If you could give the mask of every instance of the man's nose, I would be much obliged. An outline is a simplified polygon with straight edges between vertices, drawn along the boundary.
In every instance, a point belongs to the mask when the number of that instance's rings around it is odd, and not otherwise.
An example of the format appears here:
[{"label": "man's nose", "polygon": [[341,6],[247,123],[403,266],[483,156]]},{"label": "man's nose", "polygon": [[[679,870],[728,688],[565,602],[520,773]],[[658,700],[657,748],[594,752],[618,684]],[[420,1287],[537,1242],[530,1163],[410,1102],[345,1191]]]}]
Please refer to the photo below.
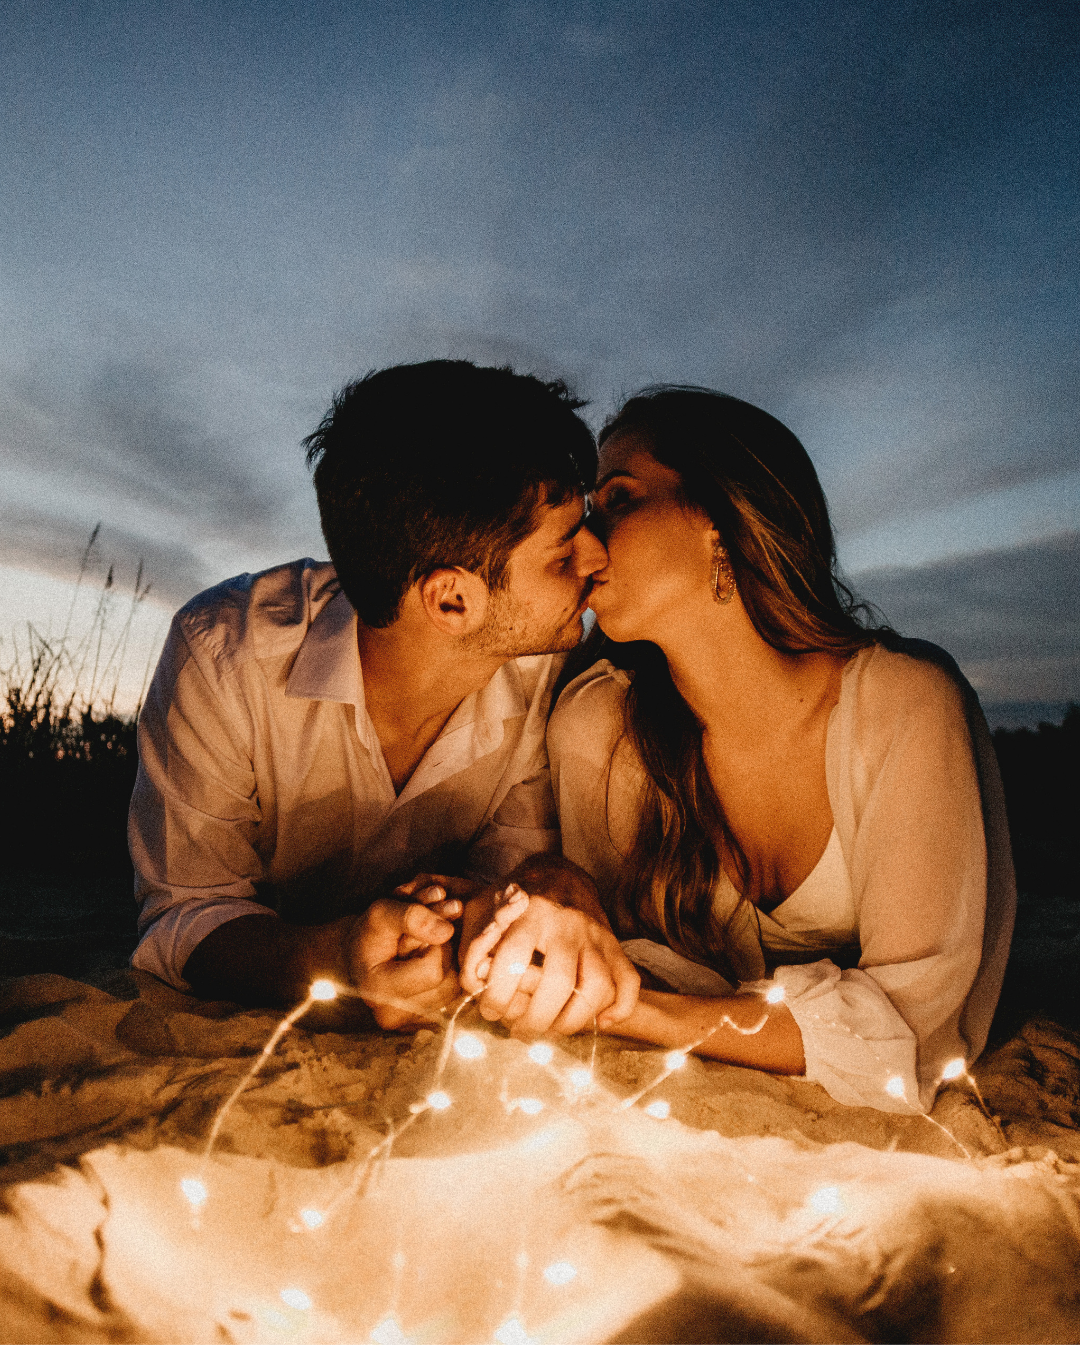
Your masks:
[{"label": "man's nose", "polygon": [[607,566],[608,558],[605,546],[597,536],[589,527],[583,525],[575,537],[575,552],[576,570],[579,576],[588,576]]}]

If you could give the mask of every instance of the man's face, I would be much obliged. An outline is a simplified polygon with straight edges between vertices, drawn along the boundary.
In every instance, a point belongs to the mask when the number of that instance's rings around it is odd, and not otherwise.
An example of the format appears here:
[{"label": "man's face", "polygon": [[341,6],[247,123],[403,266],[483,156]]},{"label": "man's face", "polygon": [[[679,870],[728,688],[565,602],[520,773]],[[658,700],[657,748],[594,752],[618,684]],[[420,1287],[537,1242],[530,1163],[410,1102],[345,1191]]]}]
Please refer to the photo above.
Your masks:
[{"label": "man's face", "polygon": [[576,496],[557,506],[544,503],[538,509],[538,527],[512,551],[503,586],[490,592],[488,612],[483,625],[473,640],[485,655],[498,655],[507,659],[517,656],[568,650],[577,645],[583,634],[582,617],[587,606],[592,574],[606,566],[607,554],[601,542],[584,526],[585,510],[583,497]]}]

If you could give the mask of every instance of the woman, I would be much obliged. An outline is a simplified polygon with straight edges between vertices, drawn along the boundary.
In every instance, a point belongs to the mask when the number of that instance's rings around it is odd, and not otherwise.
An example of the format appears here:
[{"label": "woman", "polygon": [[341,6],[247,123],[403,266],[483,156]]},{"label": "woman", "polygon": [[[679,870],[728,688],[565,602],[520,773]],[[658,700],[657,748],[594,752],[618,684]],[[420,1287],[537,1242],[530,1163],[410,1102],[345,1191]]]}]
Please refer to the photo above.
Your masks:
[{"label": "woman", "polygon": [[670,1047],[698,1043],[697,1053],[740,1064],[809,1077],[843,1103],[903,1112],[929,1110],[946,1065],[981,1052],[1000,990],[1015,911],[1015,887],[997,763],[975,695],[945,652],[868,626],[836,574],[833,533],[815,469],[797,438],[768,413],[703,388],[661,387],[632,398],[604,428],[590,522],[609,550],[590,599],[601,634],[589,641],[608,654],[567,684],[549,724],[548,743],[565,853],[593,876],[624,950],[655,979],[616,1033]]}]

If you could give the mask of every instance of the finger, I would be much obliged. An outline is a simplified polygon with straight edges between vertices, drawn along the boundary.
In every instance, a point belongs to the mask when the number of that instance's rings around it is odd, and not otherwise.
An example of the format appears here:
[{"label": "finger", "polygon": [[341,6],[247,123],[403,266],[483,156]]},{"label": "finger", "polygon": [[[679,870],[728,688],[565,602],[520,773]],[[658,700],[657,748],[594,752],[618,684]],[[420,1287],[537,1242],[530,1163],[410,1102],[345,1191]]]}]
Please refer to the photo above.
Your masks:
[{"label": "finger", "polygon": [[507,1026],[511,1026],[527,1012],[531,1001],[528,995],[519,989],[513,996],[504,1016],[504,1021]]},{"label": "finger", "polygon": [[579,961],[577,982],[574,994],[554,1022],[552,1029],[559,1034],[572,1035],[591,1025],[594,1019],[613,1004],[616,994],[616,988],[603,953],[595,948],[590,947],[583,950]]},{"label": "finger", "polygon": [[440,879],[432,873],[421,873],[409,881],[402,884],[395,888],[393,892],[395,896],[415,897],[419,891],[430,887],[438,883]]},{"label": "finger", "polygon": [[[510,899],[496,909],[491,921],[469,945],[465,958],[461,965],[461,978],[463,987],[470,993],[478,993],[490,973],[490,957],[507,931],[528,909],[529,897],[515,887]],[[488,964],[483,976],[479,974],[478,967],[487,960]],[[531,949],[525,963],[531,958]],[[512,890],[508,886],[506,894]]]},{"label": "finger", "polygon": [[393,895],[414,897],[422,890],[438,887],[448,896],[466,899],[483,887],[483,883],[461,877],[435,873],[425,872],[395,888]]},{"label": "finger", "polygon": [[485,987],[476,1005],[486,1020],[496,1020],[504,1017],[514,995],[518,990],[524,975],[529,969],[534,950],[534,936],[530,928],[512,929],[501,940],[491,959]]},{"label": "finger", "polygon": [[394,891],[395,896],[431,906],[441,903],[461,903],[456,900],[448,901],[447,891],[443,886],[433,884],[408,888],[403,886]]},{"label": "finger", "polygon": [[609,972],[614,980],[616,990],[614,1002],[597,1017],[598,1028],[612,1027],[625,1020],[633,1012],[638,1000],[641,984],[641,975],[619,947],[606,952]]},{"label": "finger", "polygon": [[397,956],[399,943],[404,931],[404,915],[407,907],[403,902],[385,899],[373,902],[351,928],[349,938],[352,966],[363,969],[370,968]]},{"label": "finger", "polygon": [[402,935],[414,939],[423,944],[437,945],[447,942],[453,935],[453,925],[449,920],[442,918],[434,911],[422,904],[415,903],[405,907],[402,919]]},{"label": "finger", "polygon": [[442,948],[430,947],[425,951],[405,960],[392,960],[372,969],[368,972],[362,988],[362,995],[368,1002],[378,1002],[382,995],[406,999],[413,998],[436,989],[446,976]]},{"label": "finger", "polygon": [[394,998],[393,1002],[379,1002],[369,999],[369,1006],[378,1025],[385,1029],[398,1029],[441,1020],[438,1014],[459,995],[460,989],[455,971],[449,971],[436,988],[408,997],[383,994],[383,998]]},{"label": "finger", "polygon": [[545,956],[541,979],[532,996],[527,1012],[513,1023],[511,1030],[515,1036],[536,1036],[548,1031],[574,994],[578,971],[578,953],[562,944],[556,944]]},{"label": "finger", "polygon": [[[429,911],[439,917],[452,921],[460,917],[463,907],[460,901],[453,899],[447,899],[437,903],[430,903],[423,899],[426,892],[420,892],[417,898],[419,902],[427,905]],[[428,944],[419,939],[403,933],[399,940],[397,953],[399,957],[403,957]]]}]

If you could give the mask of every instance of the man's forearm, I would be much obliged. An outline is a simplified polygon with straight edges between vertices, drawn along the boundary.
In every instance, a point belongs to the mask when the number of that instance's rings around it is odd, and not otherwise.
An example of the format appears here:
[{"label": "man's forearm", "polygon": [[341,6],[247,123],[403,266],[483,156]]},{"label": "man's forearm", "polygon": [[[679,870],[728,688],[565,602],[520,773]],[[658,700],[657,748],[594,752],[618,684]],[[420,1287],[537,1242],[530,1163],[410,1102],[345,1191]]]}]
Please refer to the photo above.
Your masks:
[{"label": "man's forearm", "polygon": [[194,950],[185,965],[183,976],[200,995],[275,1006],[292,1006],[305,998],[314,979],[329,978],[344,986],[349,982],[345,940],[354,916],[348,916],[327,924],[307,926],[289,924],[270,914],[253,914],[236,917],[211,931]]},{"label": "man's forearm", "polygon": [[555,852],[532,855],[511,872],[505,880],[518,883],[527,893],[541,895],[559,904],[580,910],[610,929],[610,923],[600,903],[598,890],[592,877],[579,866]]},{"label": "man's forearm", "polygon": [[488,886],[466,901],[459,948],[462,958],[470,943],[490,922],[499,903],[498,896],[506,885],[513,882],[528,894],[542,896],[561,906],[577,909],[610,930],[610,923],[599,901],[598,891],[594,881],[583,869],[556,853],[538,853],[529,857],[505,875],[498,887]]}]

